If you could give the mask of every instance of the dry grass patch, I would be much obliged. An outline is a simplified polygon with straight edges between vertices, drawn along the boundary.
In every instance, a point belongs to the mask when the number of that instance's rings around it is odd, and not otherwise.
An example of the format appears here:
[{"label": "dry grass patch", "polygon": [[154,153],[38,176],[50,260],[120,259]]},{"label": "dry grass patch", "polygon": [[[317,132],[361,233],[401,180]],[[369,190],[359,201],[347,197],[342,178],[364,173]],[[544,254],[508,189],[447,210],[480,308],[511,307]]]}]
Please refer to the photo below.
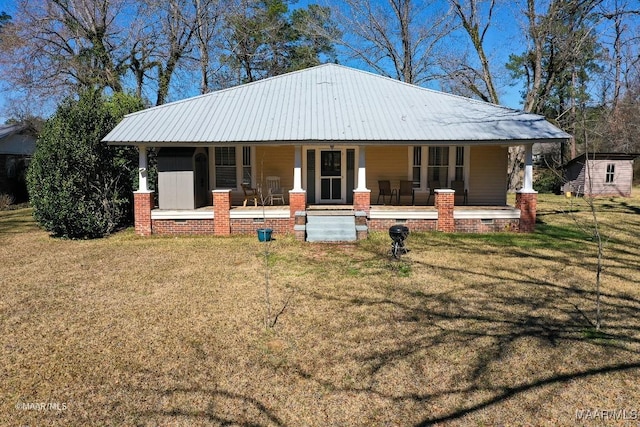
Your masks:
[{"label": "dry grass patch", "polygon": [[[463,235],[411,234],[408,243],[411,252],[398,263],[389,258],[390,238],[381,232],[356,245],[303,244],[279,235],[271,244],[269,261],[274,311],[291,296],[290,302],[274,329],[264,329],[264,246],[254,237],[137,238],[130,230],[97,241],[69,241],[52,239],[34,227],[26,212],[0,212],[0,281],[3,293],[0,305],[0,425],[467,425],[576,425],[576,409],[640,409],[640,198],[600,200],[607,242],[603,289],[604,331],[594,335],[590,322],[594,314],[594,247],[588,236],[564,212],[570,210],[583,216],[584,206],[569,206],[564,198],[540,195],[540,225],[536,234]],[[20,403],[64,403],[65,409],[21,410]]]}]

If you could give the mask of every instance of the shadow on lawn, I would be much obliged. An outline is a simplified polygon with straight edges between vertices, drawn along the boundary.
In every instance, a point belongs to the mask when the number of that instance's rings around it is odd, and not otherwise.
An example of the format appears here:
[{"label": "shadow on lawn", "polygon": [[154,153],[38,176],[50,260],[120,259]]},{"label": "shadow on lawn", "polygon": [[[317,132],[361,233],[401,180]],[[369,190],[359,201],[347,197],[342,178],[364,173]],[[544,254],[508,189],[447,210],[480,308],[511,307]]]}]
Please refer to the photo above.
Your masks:
[{"label": "shadow on lawn", "polygon": [[[285,426],[284,422],[257,399],[247,396],[218,389],[210,390],[199,388],[182,388],[178,387],[167,390],[163,389],[159,390],[148,389],[136,391],[150,392],[157,396],[161,396],[170,398],[177,394],[181,395],[206,396],[212,401],[220,401],[231,402],[233,406],[242,408],[244,417],[225,413],[231,412],[224,409],[220,410],[213,403],[209,403],[206,410],[171,409],[167,410],[144,411],[137,414],[147,419],[154,419],[158,417],[176,419],[186,419],[192,422],[198,420],[216,423],[220,425],[232,425],[256,427],[266,425]],[[258,419],[263,419],[265,423],[259,423]],[[252,417],[250,421],[244,420],[248,417]]]},{"label": "shadow on lawn", "polygon": [[558,375],[514,387],[508,387],[494,397],[477,404],[451,413],[444,416],[426,419],[416,425],[418,426],[428,426],[433,424],[457,419],[471,413],[490,406],[532,389],[556,383],[562,383],[571,381],[580,378],[585,378],[603,374],[629,370],[640,368],[640,362],[638,363],[628,363],[602,367],[602,368],[593,369],[567,374]]},{"label": "shadow on lawn", "polygon": [[[378,373],[403,361],[410,361],[433,348],[448,345],[465,346],[476,355],[468,371],[457,372],[463,382],[471,382],[472,385],[431,393],[398,394],[384,393],[373,388],[344,388],[316,379],[325,388],[351,393],[370,393],[387,400],[429,404],[448,396],[486,396],[432,417],[426,418],[417,424],[423,426],[454,420],[507,400],[519,394],[550,385],[566,383],[576,379],[593,377],[604,374],[640,369],[640,355],[629,346],[640,342],[632,325],[640,324],[640,300],[604,293],[610,308],[606,320],[606,332],[591,340],[585,335],[593,326],[579,308],[567,300],[572,295],[593,297],[593,293],[579,289],[560,286],[525,274],[521,277],[525,284],[547,289],[542,295],[514,297],[505,295],[475,301],[482,309],[468,309],[463,307],[455,293],[423,292],[412,291],[398,298],[371,299],[360,297],[345,301],[330,295],[315,294],[315,298],[341,301],[349,305],[392,307],[398,314],[394,322],[415,324],[414,333],[405,336],[393,349],[378,352],[373,344],[366,355],[357,362],[368,367],[369,378],[373,380]],[[522,338],[532,338],[552,348],[582,343],[594,347],[605,348],[628,355],[626,363],[612,363],[608,360],[596,361],[597,366],[587,367],[568,373],[543,373],[531,381],[500,386],[489,383],[485,377],[492,364],[508,358],[514,344]],[[508,275],[497,272],[489,277],[498,283],[507,280]],[[551,309],[559,314],[551,317],[533,313]],[[298,367],[299,374],[306,379],[314,376]],[[487,347],[475,344],[490,338],[493,344]],[[489,284],[466,289],[479,292]],[[384,342],[389,342],[392,337],[379,337]],[[463,273],[459,270],[440,273]],[[408,299],[412,304],[399,303]]]},{"label": "shadow on lawn", "polygon": [[[408,332],[403,328],[402,338],[395,341],[396,329],[383,325],[390,322],[388,317],[376,318],[382,332],[374,341],[385,343],[384,350],[373,342],[363,344],[365,348],[356,359],[359,365],[366,366],[369,383],[375,383],[377,374],[404,362],[408,363],[426,356],[437,357],[436,348],[466,348],[472,361],[453,374],[462,385],[423,393],[387,393],[375,387],[345,387],[315,378],[313,374],[297,367],[300,376],[316,381],[326,388],[344,392],[373,394],[386,400],[431,404],[448,397],[471,396],[468,402],[440,412],[422,420],[416,425],[428,425],[455,420],[524,393],[551,385],[618,372],[640,370],[640,355],[637,350],[640,340],[636,329],[640,323],[640,299],[629,295],[602,292],[604,316],[604,332],[593,334],[592,313],[586,314],[579,306],[595,299],[595,292],[582,284],[555,280],[558,275],[569,275],[568,266],[593,267],[593,262],[584,259],[593,256],[591,248],[585,245],[585,233],[548,226],[538,235],[453,235],[429,234],[413,237],[427,239],[416,246],[443,244],[460,251],[466,257],[482,257],[492,253],[498,254],[508,260],[498,269],[489,270],[472,266],[456,268],[408,260],[414,270],[432,271],[431,282],[418,288],[389,287],[384,298],[358,297],[342,297],[316,290],[308,295],[312,298],[331,301],[344,308],[363,306],[377,307],[376,312],[391,313],[394,324],[411,325]],[[528,339],[551,350],[572,346],[588,354],[615,354],[615,358],[585,359],[588,363],[566,372],[568,366],[557,365],[555,372],[538,371],[527,380],[519,380],[518,372],[527,368],[506,366],[515,371],[510,380],[499,376],[497,384],[490,381],[492,368],[510,359],[522,339]],[[626,257],[616,260],[622,272],[614,275],[625,281],[634,280],[631,273],[639,271],[634,248],[616,247],[613,251]],[[552,267],[543,278],[539,276],[541,269],[523,270],[508,262],[509,257],[549,262]],[[464,277],[466,285],[445,292],[437,288],[438,277]],[[388,256],[371,247],[368,262]],[[563,250],[566,254],[567,260],[557,258]],[[472,241],[483,241],[474,247]],[[550,243],[555,252],[547,250]]]},{"label": "shadow on lawn", "polygon": [[27,208],[13,210],[0,212],[0,234],[11,234],[22,233],[37,230],[38,228],[32,216],[32,209]]}]

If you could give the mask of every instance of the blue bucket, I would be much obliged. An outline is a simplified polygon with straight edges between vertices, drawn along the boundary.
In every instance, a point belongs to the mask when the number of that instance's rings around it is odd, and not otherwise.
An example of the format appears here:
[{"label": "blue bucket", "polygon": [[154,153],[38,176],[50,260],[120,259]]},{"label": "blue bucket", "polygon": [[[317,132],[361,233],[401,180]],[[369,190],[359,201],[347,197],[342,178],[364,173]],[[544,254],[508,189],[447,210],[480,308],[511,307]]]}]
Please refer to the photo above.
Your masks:
[{"label": "blue bucket", "polygon": [[273,230],[269,228],[264,228],[266,229],[257,229],[258,238],[260,242],[264,242],[272,240],[271,239],[272,232]]}]

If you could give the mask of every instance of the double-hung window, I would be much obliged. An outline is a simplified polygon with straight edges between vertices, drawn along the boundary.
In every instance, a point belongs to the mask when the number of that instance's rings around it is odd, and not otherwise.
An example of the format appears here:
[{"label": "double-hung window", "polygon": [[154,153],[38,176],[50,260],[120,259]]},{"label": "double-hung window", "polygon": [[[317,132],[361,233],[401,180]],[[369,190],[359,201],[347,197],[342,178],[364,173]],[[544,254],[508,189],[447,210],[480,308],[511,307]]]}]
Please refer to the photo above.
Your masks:
[{"label": "double-hung window", "polygon": [[253,176],[252,167],[252,155],[251,151],[252,151],[251,147],[245,146],[242,149],[242,183],[251,186],[252,184],[252,174]]},{"label": "double-hung window", "polygon": [[469,147],[461,146],[414,146],[409,148],[409,177],[413,182],[414,188],[419,189],[429,188],[433,185],[440,185],[441,188],[449,187],[453,181],[465,181],[468,173]]},{"label": "double-hung window", "polygon": [[461,146],[455,146],[455,167],[454,180],[459,181],[464,181],[464,177],[465,155],[465,147]]},{"label": "double-hung window", "polygon": [[449,147],[429,147],[427,177],[429,187],[435,182],[439,182],[440,186],[445,187],[448,185],[449,166]]},{"label": "double-hung window", "polygon": [[241,183],[249,185],[253,184],[253,151],[252,147],[246,146],[240,147],[230,146],[228,147],[215,147],[214,151],[215,157],[215,187],[219,189],[227,188],[231,189],[235,189],[239,188]]},{"label": "double-hung window", "polygon": [[414,146],[412,149],[412,170],[411,170],[413,185],[414,188],[421,188],[422,174],[422,164],[423,166],[422,157],[422,147],[418,146]]}]

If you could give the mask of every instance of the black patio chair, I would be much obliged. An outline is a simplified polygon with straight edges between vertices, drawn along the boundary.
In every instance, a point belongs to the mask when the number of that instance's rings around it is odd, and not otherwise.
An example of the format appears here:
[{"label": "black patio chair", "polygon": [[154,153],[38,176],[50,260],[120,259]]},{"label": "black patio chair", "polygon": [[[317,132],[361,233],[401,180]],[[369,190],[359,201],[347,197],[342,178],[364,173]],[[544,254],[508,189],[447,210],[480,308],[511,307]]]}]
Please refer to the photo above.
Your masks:
[{"label": "black patio chair", "polygon": [[468,201],[468,193],[465,187],[464,181],[460,180],[456,180],[452,182],[451,186],[454,191],[456,196],[462,196],[464,205],[467,205]]},{"label": "black patio chair", "polygon": [[378,198],[376,204],[379,204],[380,197],[382,197],[383,201],[383,205],[385,201],[384,198],[389,195],[389,202],[390,204],[395,194],[397,198],[397,194],[396,189],[391,189],[391,185],[389,180],[380,180],[378,181],[379,187],[379,193]]},{"label": "black patio chair", "polygon": [[429,195],[427,201],[427,205],[429,205],[429,203],[431,196],[435,196],[435,190],[441,188],[440,182],[438,181],[432,181],[430,182],[429,183]]},{"label": "black patio chair", "polygon": [[403,196],[411,196],[411,204],[414,205],[415,199],[415,195],[413,185],[413,181],[401,180],[400,183],[400,188],[397,194],[397,203],[400,204],[401,198]]}]

